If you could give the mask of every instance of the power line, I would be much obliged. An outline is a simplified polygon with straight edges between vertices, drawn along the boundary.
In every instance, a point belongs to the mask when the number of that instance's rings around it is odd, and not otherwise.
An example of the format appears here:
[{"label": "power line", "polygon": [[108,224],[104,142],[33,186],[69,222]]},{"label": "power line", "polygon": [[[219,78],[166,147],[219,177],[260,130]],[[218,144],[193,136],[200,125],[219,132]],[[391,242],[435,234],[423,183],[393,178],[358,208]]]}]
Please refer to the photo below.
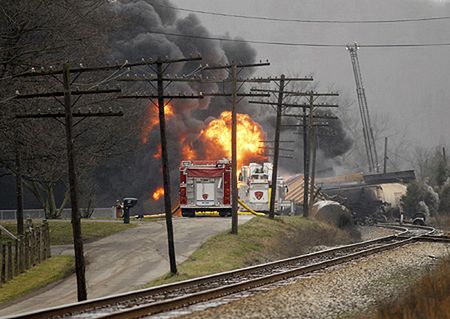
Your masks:
[{"label": "power line", "polygon": [[[148,33],[165,35],[168,36],[172,36],[189,38],[207,40],[221,41],[234,42],[246,43],[259,44],[269,45],[284,46],[311,47],[340,48],[345,48],[349,44],[343,44],[311,43],[287,42],[268,41],[254,40],[247,40],[238,38],[234,38],[234,39],[215,36],[203,36],[187,34],[149,30]],[[424,47],[433,47],[450,46],[450,42],[446,43],[406,43],[376,44],[356,44],[362,48],[401,48]]]},{"label": "power line", "polygon": [[154,6],[186,12],[193,13],[217,16],[229,17],[233,18],[268,21],[281,22],[309,23],[326,24],[372,24],[395,23],[404,23],[417,22],[432,21],[449,20],[450,16],[431,17],[411,18],[387,19],[363,20],[338,20],[316,19],[306,19],[284,18],[257,16],[248,15],[232,14],[217,12],[201,10],[197,10],[166,5],[151,2],[152,6]]}]

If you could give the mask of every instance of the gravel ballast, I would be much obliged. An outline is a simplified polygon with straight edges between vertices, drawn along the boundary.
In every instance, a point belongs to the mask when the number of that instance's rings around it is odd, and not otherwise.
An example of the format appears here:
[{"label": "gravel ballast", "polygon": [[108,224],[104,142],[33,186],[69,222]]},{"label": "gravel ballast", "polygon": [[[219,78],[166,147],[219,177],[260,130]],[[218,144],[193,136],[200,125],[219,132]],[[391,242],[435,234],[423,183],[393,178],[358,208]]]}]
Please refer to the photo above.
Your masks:
[{"label": "gravel ballast", "polygon": [[349,318],[367,311],[383,300],[395,298],[402,295],[410,283],[420,278],[421,274],[432,268],[440,258],[449,254],[450,246],[445,244],[429,243],[416,243],[335,267],[292,281],[280,287],[257,293],[249,297],[240,299],[217,307],[193,313],[182,318],[318,318]]}]

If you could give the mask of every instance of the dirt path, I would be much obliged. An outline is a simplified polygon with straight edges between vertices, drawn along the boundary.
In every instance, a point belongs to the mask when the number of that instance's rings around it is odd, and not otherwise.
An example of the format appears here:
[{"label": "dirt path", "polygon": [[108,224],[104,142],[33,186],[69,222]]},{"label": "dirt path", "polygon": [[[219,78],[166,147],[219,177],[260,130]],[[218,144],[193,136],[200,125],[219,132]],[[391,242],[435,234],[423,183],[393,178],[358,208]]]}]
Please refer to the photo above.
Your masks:
[{"label": "dirt path", "polygon": [[[89,244],[85,245],[85,253],[87,260],[86,275],[89,299],[123,292],[138,289],[150,281],[161,276],[169,271],[165,222],[163,220],[152,222],[144,222],[138,227],[121,232]],[[230,228],[231,219],[227,218],[179,218],[174,220],[174,227],[177,263],[183,262],[203,243],[211,236]],[[76,277],[72,275],[50,289],[44,290],[30,298],[8,307],[0,310],[0,315],[11,315],[68,303],[76,302]],[[250,216],[240,216],[240,222],[245,222],[249,220]],[[72,253],[72,251],[61,251],[62,254]]]}]

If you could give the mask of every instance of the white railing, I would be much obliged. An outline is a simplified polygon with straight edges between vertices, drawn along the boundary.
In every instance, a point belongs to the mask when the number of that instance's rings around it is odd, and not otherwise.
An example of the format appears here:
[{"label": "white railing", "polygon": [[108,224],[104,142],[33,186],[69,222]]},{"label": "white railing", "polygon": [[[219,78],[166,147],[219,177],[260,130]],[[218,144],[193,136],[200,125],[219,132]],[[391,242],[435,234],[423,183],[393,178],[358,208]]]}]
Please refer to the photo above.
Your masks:
[{"label": "white railing", "polygon": [[[91,217],[94,218],[115,218],[115,207],[109,207],[107,208],[93,208],[94,211]],[[45,219],[45,214],[43,209],[24,209],[24,219],[28,218],[37,219]],[[0,210],[0,220],[16,219],[16,210]],[[66,219],[70,219],[71,215],[71,208],[65,208],[62,213],[61,218]],[[84,209],[83,208],[79,210],[81,213]]]}]

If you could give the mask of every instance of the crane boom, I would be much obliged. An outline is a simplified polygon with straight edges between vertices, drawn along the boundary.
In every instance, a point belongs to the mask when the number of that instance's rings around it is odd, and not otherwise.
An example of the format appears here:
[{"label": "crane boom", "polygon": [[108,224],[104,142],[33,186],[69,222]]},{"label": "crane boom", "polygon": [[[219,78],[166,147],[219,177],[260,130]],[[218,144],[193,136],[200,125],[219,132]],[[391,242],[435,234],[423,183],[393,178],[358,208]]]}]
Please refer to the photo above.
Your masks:
[{"label": "crane boom", "polygon": [[363,84],[362,79],[358,56],[357,54],[358,48],[356,43],[353,45],[348,45],[347,49],[350,53],[352,64],[356,85],[356,89],[360,113],[363,131],[364,142],[365,146],[369,169],[369,172],[379,172],[379,166],[375,140],[371,124],[369,111],[365,92]]}]

